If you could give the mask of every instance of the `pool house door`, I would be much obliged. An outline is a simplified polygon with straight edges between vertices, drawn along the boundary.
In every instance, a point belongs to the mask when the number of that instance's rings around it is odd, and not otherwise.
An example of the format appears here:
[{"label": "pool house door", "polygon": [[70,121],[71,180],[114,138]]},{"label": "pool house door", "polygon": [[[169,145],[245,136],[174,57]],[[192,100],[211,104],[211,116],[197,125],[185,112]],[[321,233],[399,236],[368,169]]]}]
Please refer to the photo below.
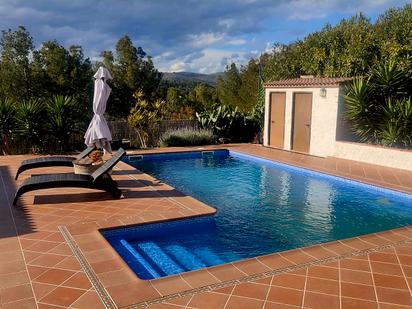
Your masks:
[{"label": "pool house door", "polygon": [[280,148],[284,148],[284,134],[285,116],[286,94],[285,92],[272,92],[270,95],[270,117],[269,140],[269,146]]},{"label": "pool house door", "polygon": [[311,122],[312,104],[312,93],[294,93],[293,112],[293,117],[292,146],[292,150],[300,152],[309,153],[310,147]]}]

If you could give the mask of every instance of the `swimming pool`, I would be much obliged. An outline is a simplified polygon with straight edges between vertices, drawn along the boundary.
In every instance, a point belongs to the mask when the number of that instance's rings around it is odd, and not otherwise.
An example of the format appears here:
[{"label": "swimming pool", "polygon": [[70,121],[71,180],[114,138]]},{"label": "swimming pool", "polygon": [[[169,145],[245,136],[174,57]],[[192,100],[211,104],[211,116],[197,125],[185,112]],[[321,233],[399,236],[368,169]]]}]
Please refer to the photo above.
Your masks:
[{"label": "swimming pool", "polygon": [[217,209],[217,213],[213,217],[189,219],[106,231],[102,233],[138,276],[143,279],[155,278],[275,252],[381,231],[412,224],[412,196],[410,195],[282,164],[226,150],[210,152],[192,152],[168,154],[158,154],[130,157],[126,161],[146,173],[150,174],[186,194],[192,196]]}]

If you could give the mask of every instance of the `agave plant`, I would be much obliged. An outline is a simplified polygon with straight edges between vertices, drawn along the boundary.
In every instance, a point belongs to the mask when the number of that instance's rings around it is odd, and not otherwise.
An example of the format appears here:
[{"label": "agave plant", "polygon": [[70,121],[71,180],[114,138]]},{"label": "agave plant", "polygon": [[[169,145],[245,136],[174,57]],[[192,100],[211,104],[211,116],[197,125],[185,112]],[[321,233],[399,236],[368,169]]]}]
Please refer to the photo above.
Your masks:
[{"label": "agave plant", "polygon": [[26,138],[28,142],[32,147],[34,152],[42,145],[44,129],[46,121],[44,104],[40,100],[36,99],[32,99],[27,101],[23,101],[18,107],[17,114],[17,120],[19,133],[25,138]]},{"label": "agave plant", "polygon": [[407,72],[400,69],[395,61],[390,60],[373,68],[366,78],[355,78],[347,88],[345,98],[346,111],[345,115],[352,127],[353,132],[359,137],[362,142],[369,142],[392,146],[410,147],[412,144],[412,111],[411,100],[412,90],[411,77]]},{"label": "agave plant", "polygon": [[346,108],[346,119],[351,123],[353,132],[359,137],[362,142],[372,141],[376,138],[375,133],[377,127],[375,118],[377,113],[377,108],[371,98],[372,89],[368,79],[366,80],[359,77],[354,79],[352,83],[347,86],[345,98]]},{"label": "agave plant", "polygon": [[401,145],[407,147],[412,144],[412,109],[411,98],[405,99],[406,98],[396,99],[391,98],[387,100],[386,105],[382,108],[384,121],[382,122],[381,129],[381,143],[388,146],[397,145]]},{"label": "agave plant", "polygon": [[16,127],[16,111],[14,103],[10,100],[6,99],[0,99],[0,132],[1,144],[0,148],[2,153],[6,155],[11,153],[10,144],[10,139]]},{"label": "agave plant", "polygon": [[410,82],[408,74],[400,68],[395,60],[390,60],[380,63],[372,69],[369,75],[374,89],[374,95],[378,97],[393,97],[402,96],[406,94],[408,89],[408,85]]},{"label": "agave plant", "polygon": [[79,132],[79,111],[79,105],[77,100],[76,100],[71,96],[56,95],[49,98],[46,102],[47,122],[47,126],[50,134],[55,137],[59,147],[62,150],[66,150],[68,146],[69,140],[71,135],[76,132]]}]

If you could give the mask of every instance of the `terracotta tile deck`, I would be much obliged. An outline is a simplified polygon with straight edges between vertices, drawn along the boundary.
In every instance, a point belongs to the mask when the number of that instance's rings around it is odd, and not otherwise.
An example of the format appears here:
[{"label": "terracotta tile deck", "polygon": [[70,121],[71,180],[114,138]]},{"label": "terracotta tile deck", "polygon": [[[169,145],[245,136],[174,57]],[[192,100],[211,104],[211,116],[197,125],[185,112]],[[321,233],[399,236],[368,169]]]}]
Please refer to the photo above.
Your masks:
[{"label": "terracotta tile deck", "polygon": [[[111,308],[129,307],[172,308],[393,308],[412,308],[412,226],[359,237],[255,258],[154,280],[143,281],[137,278],[101,236],[99,229],[116,226],[124,226],[214,213],[214,209],[122,163],[118,165],[113,175],[124,192],[125,199],[113,200],[106,194],[90,190],[72,189],[54,189],[32,192],[23,196],[18,207],[12,207],[11,203],[17,184],[14,175],[19,163],[28,156],[0,157],[0,308]],[[226,148],[245,153],[405,192],[412,193],[412,172],[388,168],[333,158],[325,159],[251,145],[223,145],[226,147],[206,147],[211,149]],[[51,173],[52,169],[37,169],[33,173]],[[166,151],[178,151],[194,149],[170,148]],[[58,172],[68,172],[69,168],[60,168]],[[19,182],[30,173],[23,173]],[[145,152],[159,152],[165,149]]]}]

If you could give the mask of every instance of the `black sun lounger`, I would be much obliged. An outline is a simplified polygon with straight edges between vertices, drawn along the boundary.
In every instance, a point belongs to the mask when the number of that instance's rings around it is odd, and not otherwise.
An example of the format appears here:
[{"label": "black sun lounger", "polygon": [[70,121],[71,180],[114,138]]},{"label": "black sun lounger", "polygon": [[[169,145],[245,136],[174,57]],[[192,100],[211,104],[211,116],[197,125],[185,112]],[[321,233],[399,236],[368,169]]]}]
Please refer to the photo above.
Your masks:
[{"label": "black sun lounger", "polygon": [[17,180],[20,174],[25,171],[31,169],[44,167],[59,166],[73,166],[73,161],[84,158],[92,152],[96,147],[89,147],[75,157],[67,156],[56,156],[42,157],[30,159],[22,161],[17,171],[15,178]]},{"label": "black sun lounger", "polygon": [[20,196],[27,192],[44,189],[63,187],[70,187],[96,189],[111,193],[114,198],[120,198],[122,194],[120,188],[119,190],[117,184],[107,172],[111,169],[119,162],[126,153],[121,147],[113,157],[107,161],[91,175],[85,175],[70,173],[49,174],[39,175],[34,175],[24,180],[18,189],[13,200],[13,204],[15,206]]}]

